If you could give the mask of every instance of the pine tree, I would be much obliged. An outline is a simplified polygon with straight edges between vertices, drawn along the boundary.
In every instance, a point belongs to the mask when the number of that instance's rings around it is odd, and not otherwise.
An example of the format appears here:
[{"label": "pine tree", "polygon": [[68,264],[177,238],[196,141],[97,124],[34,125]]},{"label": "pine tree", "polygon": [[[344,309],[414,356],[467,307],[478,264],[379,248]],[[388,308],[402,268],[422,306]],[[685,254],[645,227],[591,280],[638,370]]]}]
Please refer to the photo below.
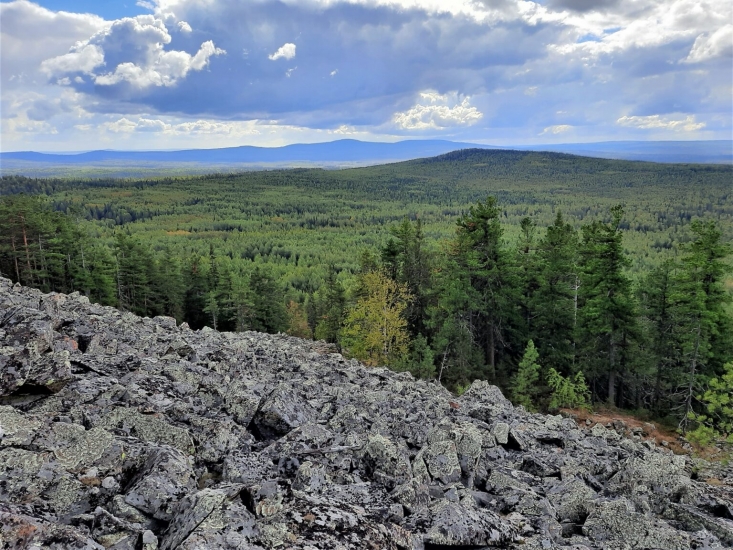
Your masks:
[{"label": "pine tree", "polygon": [[436,372],[434,361],[434,354],[428,343],[427,339],[423,335],[419,334],[411,342],[409,346],[409,352],[402,361],[398,361],[393,365],[393,369],[397,371],[405,371],[409,372],[417,379],[431,380],[435,378]]},{"label": "pine tree", "polygon": [[664,410],[663,397],[680,383],[682,374],[680,367],[680,341],[678,337],[678,328],[680,321],[675,305],[677,277],[675,272],[677,267],[673,261],[666,261],[646,276],[641,282],[639,290],[642,318],[646,321],[654,374],[654,383],[652,399],[652,408],[658,412]]},{"label": "pine tree", "polygon": [[723,374],[710,380],[707,388],[703,395],[699,396],[704,408],[702,413],[689,413],[689,419],[698,423],[698,427],[690,434],[690,438],[705,446],[709,445],[715,440],[724,440],[728,443],[733,443],[733,361],[724,365]]},{"label": "pine tree", "polygon": [[548,372],[548,378],[547,382],[552,391],[549,407],[550,409],[569,408],[580,408],[587,409],[590,405],[590,394],[583,373],[579,371],[572,377],[564,377],[551,367]]},{"label": "pine tree", "polygon": [[283,291],[271,274],[256,266],[250,277],[250,286],[252,293],[252,307],[251,330],[270,333],[285,332],[288,327],[288,319]]}]

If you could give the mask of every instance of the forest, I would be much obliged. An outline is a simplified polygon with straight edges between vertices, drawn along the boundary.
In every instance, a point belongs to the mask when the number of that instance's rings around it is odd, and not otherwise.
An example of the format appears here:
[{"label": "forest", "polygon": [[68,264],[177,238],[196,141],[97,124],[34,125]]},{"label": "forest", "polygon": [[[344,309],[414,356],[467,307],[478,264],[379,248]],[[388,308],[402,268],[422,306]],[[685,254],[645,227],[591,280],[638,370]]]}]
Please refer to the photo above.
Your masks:
[{"label": "forest", "polygon": [[218,330],[279,332],[331,342],[347,356],[438,381],[457,393],[477,377],[497,383],[516,403],[536,411],[603,403],[635,411],[644,411],[706,441],[733,434],[733,323],[731,261],[733,234],[733,174],[730,166],[674,165],[603,160],[548,153],[467,150],[429,159],[352,170],[282,170],[223,175],[132,180],[32,179],[9,175],[0,181],[0,275],[46,291],[81,292],[92,300],[143,315],[170,315],[196,329],[207,325]]}]

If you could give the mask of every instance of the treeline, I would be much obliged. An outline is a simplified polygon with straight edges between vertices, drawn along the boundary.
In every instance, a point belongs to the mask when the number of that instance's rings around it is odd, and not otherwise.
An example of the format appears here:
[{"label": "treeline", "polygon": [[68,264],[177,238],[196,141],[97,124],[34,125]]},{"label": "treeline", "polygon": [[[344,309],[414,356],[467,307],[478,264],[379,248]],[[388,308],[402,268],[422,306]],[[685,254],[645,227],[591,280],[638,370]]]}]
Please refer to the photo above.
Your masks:
[{"label": "treeline", "polygon": [[456,221],[454,236],[438,249],[426,239],[420,220],[405,220],[393,228],[386,245],[362,253],[358,272],[350,273],[329,265],[325,280],[316,288],[307,280],[297,289],[283,286],[267,267],[235,260],[210,245],[208,254],[177,255],[168,248],[153,248],[122,230],[116,233],[113,247],[91,239],[82,222],[54,211],[41,198],[15,195],[0,200],[0,274],[47,291],[82,292],[95,301],[143,315],[170,315],[196,329],[207,325],[220,330],[279,332],[327,340],[365,363],[410,371],[419,378],[436,379],[457,392],[475,378],[492,380],[528,408],[543,409],[581,405],[588,399],[674,418],[682,427],[725,431],[726,407],[719,402],[733,391],[725,380],[733,379],[733,320],[730,314],[731,293],[724,287],[731,250],[714,221],[691,221],[692,239],[679,250],[676,261],[667,261],[633,283],[627,272],[630,261],[623,247],[624,209],[615,206],[606,218],[588,223],[577,230],[559,212],[551,225],[542,231],[530,216],[521,220],[519,240],[510,246],[504,237],[502,211],[493,196],[477,203]]}]

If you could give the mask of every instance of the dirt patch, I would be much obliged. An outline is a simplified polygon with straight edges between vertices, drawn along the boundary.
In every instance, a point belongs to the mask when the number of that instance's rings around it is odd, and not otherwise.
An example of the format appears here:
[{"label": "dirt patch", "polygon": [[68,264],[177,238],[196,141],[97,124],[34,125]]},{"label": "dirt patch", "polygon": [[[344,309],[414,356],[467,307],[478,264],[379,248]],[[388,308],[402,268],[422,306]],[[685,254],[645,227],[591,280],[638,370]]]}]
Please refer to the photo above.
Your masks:
[{"label": "dirt patch", "polygon": [[561,409],[562,413],[575,419],[579,426],[584,429],[589,429],[597,423],[608,427],[613,427],[621,421],[626,428],[627,434],[638,433],[642,440],[649,440],[656,444],[670,449],[676,454],[690,454],[689,450],[684,449],[678,433],[673,429],[655,422],[640,419],[620,411],[602,408],[594,411],[588,411],[580,409]]}]

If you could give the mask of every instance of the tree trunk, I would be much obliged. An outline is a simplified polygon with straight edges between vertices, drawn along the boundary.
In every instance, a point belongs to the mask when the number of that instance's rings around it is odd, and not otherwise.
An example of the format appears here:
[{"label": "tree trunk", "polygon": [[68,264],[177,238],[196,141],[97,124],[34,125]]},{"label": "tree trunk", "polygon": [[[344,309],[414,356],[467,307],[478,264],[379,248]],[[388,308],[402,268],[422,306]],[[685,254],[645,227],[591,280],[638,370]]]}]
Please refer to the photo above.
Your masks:
[{"label": "tree trunk", "polygon": [[22,283],[19,270],[18,254],[17,251],[15,244],[15,236],[12,236],[11,241],[14,254],[13,255],[16,272],[17,280],[17,282]]},{"label": "tree trunk", "polygon": [[30,256],[25,225],[25,220],[22,216],[20,217],[22,230],[24,247],[26,256],[29,280],[32,284],[33,279],[32,274],[32,270]]},{"label": "tree trunk", "polygon": [[689,420],[689,415],[692,411],[692,399],[694,387],[694,378],[696,374],[701,334],[701,320],[698,315],[697,322],[695,344],[694,350],[692,355],[690,369],[684,417],[682,421],[682,427],[683,433],[687,432]]},{"label": "tree trunk", "polygon": [[615,370],[611,370],[609,373],[608,382],[608,401],[609,405],[615,405],[616,397],[616,384],[617,374]]},{"label": "tree trunk", "polygon": [[494,377],[496,372],[495,369],[495,339],[494,328],[491,324],[489,331],[489,362],[491,369],[492,377]]}]

